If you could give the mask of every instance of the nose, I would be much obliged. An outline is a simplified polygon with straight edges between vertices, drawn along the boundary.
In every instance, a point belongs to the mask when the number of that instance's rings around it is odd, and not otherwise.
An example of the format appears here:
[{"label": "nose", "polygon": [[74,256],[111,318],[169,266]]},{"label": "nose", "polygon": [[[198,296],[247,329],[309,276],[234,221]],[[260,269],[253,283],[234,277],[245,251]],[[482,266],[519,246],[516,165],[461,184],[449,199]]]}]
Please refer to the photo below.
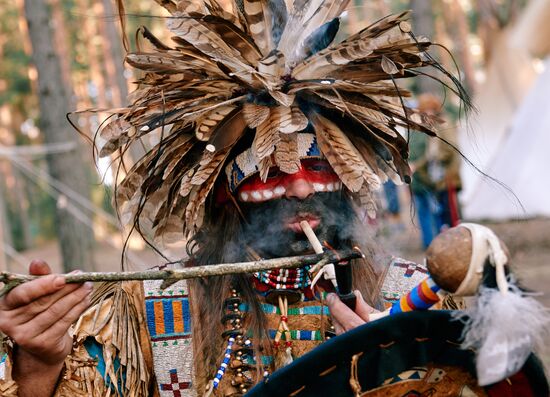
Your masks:
[{"label": "nose", "polygon": [[301,176],[296,176],[290,180],[286,187],[285,198],[290,199],[297,199],[302,200],[311,197],[315,192],[313,185],[305,178]]}]

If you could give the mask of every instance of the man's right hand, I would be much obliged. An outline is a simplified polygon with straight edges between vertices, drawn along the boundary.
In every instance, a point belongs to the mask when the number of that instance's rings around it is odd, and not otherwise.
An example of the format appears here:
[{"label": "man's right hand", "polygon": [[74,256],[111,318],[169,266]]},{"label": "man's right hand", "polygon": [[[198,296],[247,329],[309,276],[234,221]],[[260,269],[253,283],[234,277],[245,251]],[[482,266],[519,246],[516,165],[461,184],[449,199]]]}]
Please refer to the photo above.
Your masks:
[{"label": "man's right hand", "polygon": [[[69,328],[90,305],[90,298],[93,287],[91,283],[77,284],[66,284],[63,276],[51,274],[49,266],[44,261],[33,261],[29,267],[29,274],[46,276],[18,286],[0,299],[0,330],[13,339],[15,343],[13,376],[19,385],[19,396],[31,395],[34,397],[51,395],[58,378],[65,359],[72,349],[72,339],[68,333]],[[34,391],[33,383],[38,388]],[[45,384],[52,386],[44,388]]]}]

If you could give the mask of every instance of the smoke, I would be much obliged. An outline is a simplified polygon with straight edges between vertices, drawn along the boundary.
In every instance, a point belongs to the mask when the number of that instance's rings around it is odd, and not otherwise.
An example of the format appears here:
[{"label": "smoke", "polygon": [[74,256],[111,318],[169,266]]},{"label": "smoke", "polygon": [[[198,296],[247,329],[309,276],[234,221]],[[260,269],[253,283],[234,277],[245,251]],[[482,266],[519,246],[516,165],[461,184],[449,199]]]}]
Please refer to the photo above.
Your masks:
[{"label": "smoke", "polygon": [[337,250],[344,247],[353,238],[355,213],[348,198],[340,192],[326,192],[315,194],[308,198],[303,200],[285,198],[261,203],[251,203],[243,204],[243,210],[245,214],[247,223],[243,225],[242,242],[252,248],[264,258],[268,258],[299,255],[312,251],[311,246],[304,234],[294,232],[288,228],[288,222],[297,218],[307,218],[312,216],[320,219],[320,224],[314,231],[321,242],[326,241]]}]

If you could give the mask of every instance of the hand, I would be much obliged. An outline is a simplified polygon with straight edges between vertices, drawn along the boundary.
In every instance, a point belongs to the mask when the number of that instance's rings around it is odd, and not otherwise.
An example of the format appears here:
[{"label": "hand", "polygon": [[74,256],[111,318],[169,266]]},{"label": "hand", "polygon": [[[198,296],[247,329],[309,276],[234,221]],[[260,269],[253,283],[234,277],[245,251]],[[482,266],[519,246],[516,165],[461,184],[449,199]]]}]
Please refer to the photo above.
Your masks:
[{"label": "hand", "polygon": [[72,348],[72,339],[68,333],[69,328],[90,304],[90,297],[93,287],[91,283],[77,284],[66,284],[63,276],[50,274],[50,268],[44,261],[33,261],[29,267],[29,274],[46,276],[18,286],[0,299],[0,330],[13,339],[16,344],[16,362],[24,359],[26,366],[31,361],[38,364],[49,366],[61,365]]},{"label": "hand", "polygon": [[336,294],[332,293],[327,296],[327,302],[332,318],[333,325],[335,329],[336,334],[339,335],[354,328],[364,324],[369,321],[369,315],[373,313],[379,312],[366,303],[361,294],[357,289],[354,293],[356,296],[356,304],[355,311],[353,311],[341,301]]}]

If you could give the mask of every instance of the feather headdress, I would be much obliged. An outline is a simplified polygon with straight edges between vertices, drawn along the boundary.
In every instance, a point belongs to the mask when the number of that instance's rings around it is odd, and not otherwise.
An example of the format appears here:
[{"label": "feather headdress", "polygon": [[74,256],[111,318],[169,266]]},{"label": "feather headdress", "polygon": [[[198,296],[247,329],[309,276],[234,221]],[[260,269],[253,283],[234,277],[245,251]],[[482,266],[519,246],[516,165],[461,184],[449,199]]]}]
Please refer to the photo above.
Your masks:
[{"label": "feather headdress", "polygon": [[[339,26],[339,18],[350,0],[244,0],[238,3],[234,0],[231,12],[223,9],[217,0],[155,0],[171,13],[166,25],[173,35],[171,44],[163,43],[145,28],[139,28],[142,35],[151,44],[152,50],[129,53],[125,60],[133,67],[144,72],[127,108],[117,109],[111,119],[98,131],[103,143],[99,156],[106,156],[118,151],[122,153],[133,143],[153,131],[160,132],[161,138],[157,145],[135,164],[117,188],[116,203],[126,222],[151,220],[156,238],[189,237],[201,226],[205,204],[221,171],[239,142],[248,135],[261,175],[267,175],[268,167],[276,165],[286,172],[296,172],[299,164],[295,148],[296,134],[306,129],[314,133],[319,147],[348,190],[369,203],[372,199],[372,190],[388,179],[410,181],[407,140],[398,133],[397,128],[409,128],[435,136],[432,119],[404,105],[402,97],[410,94],[397,86],[395,80],[427,73],[424,67],[434,67],[452,78],[427,52],[431,43],[425,40],[417,40],[411,31],[407,12],[388,16],[339,42],[334,42]],[[453,90],[463,96],[459,82],[453,80]]]}]

